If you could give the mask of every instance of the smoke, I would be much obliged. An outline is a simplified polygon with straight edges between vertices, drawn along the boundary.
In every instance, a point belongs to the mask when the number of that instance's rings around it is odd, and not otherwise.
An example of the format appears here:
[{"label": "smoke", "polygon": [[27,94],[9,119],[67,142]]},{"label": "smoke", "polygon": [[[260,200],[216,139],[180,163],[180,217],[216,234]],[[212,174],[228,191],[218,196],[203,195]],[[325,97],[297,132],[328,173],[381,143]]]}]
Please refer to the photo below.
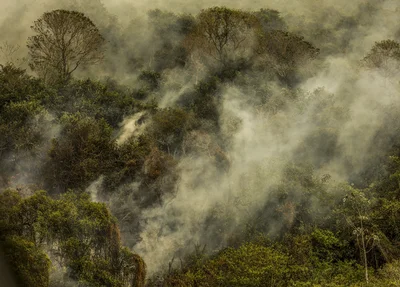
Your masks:
[{"label": "smoke", "polygon": [[143,123],[145,116],[145,112],[138,112],[132,116],[125,119],[123,121],[121,125],[121,128],[119,136],[117,138],[117,142],[118,144],[122,144],[129,138],[133,136],[137,136],[141,134],[142,133],[145,126]]},{"label": "smoke", "polygon": [[90,194],[91,200],[94,202],[101,202],[101,200],[99,198],[99,191],[104,179],[103,176],[100,176],[97,180],[91,183],[86,190],[86,192]]},{"label": "smoke", "polygon": [[[361,60],[376,41],[399,37],[398,16],[399,4],[396,0],[378,1],[354,1],[250,1],[196,1],[192,3],[181,1],[114,1],[95,2],[75,1],[16,1],[5,0],[5,13],[0,15],[0,33],[10,44],[23,46],[30,33],[29,27],[43,12],[58,8],[79,7],[87,13],[101,29],[123,41],[120,47],[110,47],[106,63],[99,67],[82,71],[81,76],[114,77],[120,82],[133,85],[137,83],[137,71],[152,68],[152,59],[160,44],[155,39],[155,28],[148,23],[147,10],[156,8],[170,10],[176,13],[197,13],[203,8],[220,5],[247,10],[266,8],[276,9],[281,12],[291,31],[298,33],[321,49],[321,54],[312,76],[300,83],[295,91],[289,91],[275,82],[266,80],[265,74],[254,71],[238,76],[235,83],[220,85],[221,97],[218,108],[220,134],[215,135],[203,130],[194,131],[194,138],[206,144],[200,149],[204,152],[183,154],[178,163],[179,179],[175,193],[163,195],[161,203],[142,209],[136,195],[140,192],[137,180],[120,189],[111,199],[110,206],[121,206],[121,214],[114,210],[120,222],[124,239],[145,261],[151,274],[168,267],[168,263],[176,256],[184,257],[197,245],[206,245],[210,252],[227,246],[234,235],[243,231],[247,222],[264,210],[275,187],[286,180],[285,167],[292,163],[303,162],[313,164],[316,177],[328,174],[335,180],[353,182],[377,158],[390,149],[390,139],[399,131],[387,129],[400,118],[400,89],[398,80],[377,71],[367,70],[361,66]],[[205,69],[198,71],[181,67],[167,70],[162,76],[164,80],[158,93],[161,107],[171,107],[208,73]],[[117,142],[122,145],[128,138],[141,133],[146,124],[137,124],[145,114],[138,113],[124,119]],[[267,91],[259,101],[249,99],[255,97],[254,87],[267,86]],[[277,234],[284,227],[271,219],[267,233]],[[103,182],[101,178],[89,187],[94,200],[98,200],[97,191]],[[138,227],[127,226],[124,219],[135,216]],[[219,154],[222,160],[216,160],[219,146],[224,151]],[[26,56],[26,49],[19,49],[21,57]],[[139,230],[139,234],[132,234],[131,229]],[[186,141],[189,146],[197,143]]]},{"label": "smoke", "polygon": [[[172,197],[168,196],[163,199],[164,205],[142,211],[141,218],[143,229],[140,234],[141,240],[133,249],[144,257],[150,273],[167,268],[167,263],[178,254],[183,254],[192,250],[196,244],[205,245],[212,250],[217,250],[227,245],[229,238],[239,230],[245,228],[244,224],[265,206],[270,196],[272,187],[284,180],[283,173],[286,164],[299,160],[299,151],[318,129],[337,129],[337,137],[334,145],[335,155],[318,165],[315,175],[328,174],[338,181],[350,181],[349,175],[358,173],[376,156],[374,142],[376,135],[384,126],[385,114],[390,106],[400,107],[399,87],[394,85],[383,86],[385,79],[379,74],[360,73],[354,72],[351,78],[331,77],[331,89],[335,89],[334,101],[344,101],[348,106],[347,114],[335,115],[335,109],[319,110],[318,100],[322,102],[332,97],[330,93],[324,93],[320,99],[307,102],[304,111],[290,108],[272,117],[259,112],[243,100],[245,96],[236,87],[227,87],[223,97],[221,112],[222,129],[233,130],[227,126],[233,121],[240,123],[238,128],[231,136],[231,147],[226,151],[230,160],[229,171],[222,171],[209,156],[192,156],[181,159],[179,164],[180,178],[176,194]],[[326,74],[338,75],[347,65],[339,68],[333,64],[318,77],[326,77]],[[322,112],[331,113],[324,115],[324,120],[333,121],[322,126],[315,122],[315,118]],[[306,150],[308,160],[322,160],[316,150]],[[282,226],[277,226],[269,233],[278,233]],[[321,148],[325,143],[321,138],[316,147]],[[214,221],[210,221],[210,215]],[[354,82],[349,81],[355,78]]]},{"label": "smoke", "polygon": [[[32,142],[26,141],[25,143],[26,147],[31,145],[31,148],[18,150],[18,147],[12,152],[3,153],[0,159],[0,167],[4,171],[4,176],[7,174],[11,176],[0,179],[0,188],[12,188],[18,190],[21,195],[27,196],[32,195],[34,191],[43,188],[40,181],[36,180],[40,177],[40,171],[48,154],[48,150],[51,145],[51,140],[59,135],[60,131],[60,126],[55,123],[53,115],[47,112],[42,111],[27,122],[26,129],[20,131],[14,130],[14,136],[17,138],[28,138],[28,140],[32,140]],[[36,134],[36,137],[31,136]]]},{"label": "smoke", "polygon": [[[273,187],[285,180],[284,175],[285,165],[303,160],[311,163],[316,167],[315,176],[328,174],[338,182],[356,180],[353,176],[362,173],[374,159],[390,148],[390,140],[398,130],[387,131],[387,127],[393,125],[400,115],[393,111],[400,106],[400,89],[398,79],[386,77],[383,72],[368,70],[361,67],[361,60],[376,41],[395,37],[396,26],[393,20],[394,13],[399,8],[394,1],[381,1],[380,7],[366,28],[358,26],[353,32],[353,38],[346,45],[347,52],[326,57],[321,63],[317,73],[299,85],[300,90],[298,98],[285,108],[272,115],[266,111],[270,110],[272,101],[261,107],[249,104],[247,100],[250,96],[241,87],[233,85],[224,86],[220,112],[220,129],[224,131],[229,143],[225,148],[230,161],[229,170],[222,171],[209,156],[190,156],[182,158],[179,163],[180,177],[176,195],[163,198],[163,205],[143,211],[141,215],[142,227],[141,240],[133,249],[143,256],[151,273],[168,267],[168,263],[174,258],[192,250],[195,245],[207,245],[211,251],[220,249],[229,243],[229,238],[240,230],[244,230],[246,221],[262,210],[270,198]],[[284,90],[274,83],[269,83],[272,98],[284,98]],[[332,7],[326,3],[307,11],[302,8],[303,13],[319,14],[323,9],[334,8],[339,12],[339,6]],[[270,223],[269,233],[278,233],[282,227]],[[359,5],[352,4],[346,11],[358,12]],[[253,82],[262,85],[264,80],[261,73]],[[335,18],[330,24],[330,28],[337,23]],[[380,25],[383,18],[387,25]],[[287,7],[283,6],[281,10],[286,11]],[[164,97],[171,97],[166,92]]]},{"label": "smoke", "polygon": [[[152,9],[159,9],[172,12],[177,14],[190,13],[196,14],[202,9],[214,6],[224,6],[251,11],[266,8],[278,10],[289,25],[289,29],[301,35],[321,48],[322,52],[347,51],[351,49],[358,49],[359,54],[372,45],[374,41],[395,35],[399,36],[399,29],[396,24],[399,6],[396,0],[376,1],[336,1],[326,0],[317,2],[304,0],[279,1],[275,0],[267,1],[260,0],[251,2],[218,0],[214,1],[205,0],[191,3],[177,0],[157,1],[126,1],[94,0],[90,1],[76,0],[57,1],[53,0],[20,0],[16,1],[6,0],[2,2],[3,13],[0,13],[0,44],[8,43],[13,46],[20,47],[15,57],[22,58],[27,57],[26,39],[33,34],[29,26],[45,12],[57,9],[71,9],[83,12],[98,26],[101,32],[108,42],[105,62],[95,67],[86,67],[77,71],[77,75],[84,77],[90,76],[100,78],[109,77],[118,78],[119,82],[130,85],[135,85],[138,69],[152,69],[152,58],[154,54],[160,47],[159,35],[154,34],[155,30],[148,18],[148,11]],[[356,38],[363,41],[351,41],[355,47],[347,47],[350,40]],[[168,31],[165,37],[174,38],[173,32]],[[118,48],[111,43],[118,41]],[[145,63],[141,59],[148,59]],[[23,67],[28,68],[27,63]]]}]

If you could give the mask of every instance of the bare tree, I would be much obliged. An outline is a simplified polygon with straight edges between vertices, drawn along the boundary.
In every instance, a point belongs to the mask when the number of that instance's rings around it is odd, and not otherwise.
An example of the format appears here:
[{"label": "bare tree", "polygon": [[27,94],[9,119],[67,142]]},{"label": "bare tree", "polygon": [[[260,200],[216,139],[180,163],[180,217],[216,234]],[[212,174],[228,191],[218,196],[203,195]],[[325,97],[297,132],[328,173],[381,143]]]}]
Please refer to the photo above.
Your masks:
[{"label": "bare tree", "polygon": [[82,66],[96,63],[103,58],[103,45],[105,41],[92,21],[82,13],[74,11],[60,10],[55,10],[43,14],[31,27],[36,34],[28,39],[28,44],[30,59],[30,67],[48,82],[57,81],[66,82],[71,78],[71,74],[80,66]]},{"label": "bare tree", "polygon": [[350,192],[343,200],[344,204],[346,204],[349,208],[350,214],[345,214],[346,221],[353,230],[353,234],[356,238],[356,242],[360,250],[360,256],[362,259],[364,267],[364,273],[366,284],[370,283],[369,282],[369,275],[367,254],[371,251],[377,246],[381,251],[384,249],[380,248],[380,236],[379,236],[375,226],[371,223],[370,215],[371,213],[371,204],[370,200],[366,197],[364,193],[358,190],[354,189],[350,187]]},{"label": "bare tree", "polygon": [[4,63],[5,64],[12,64],[17,67],[20,67],[25,63],[26,59],[24,58],[19,58],[17,55],[20,48],[20,46],[18,45],[14,45],[7,42],[6,42],[0,45],[0,62]]}]

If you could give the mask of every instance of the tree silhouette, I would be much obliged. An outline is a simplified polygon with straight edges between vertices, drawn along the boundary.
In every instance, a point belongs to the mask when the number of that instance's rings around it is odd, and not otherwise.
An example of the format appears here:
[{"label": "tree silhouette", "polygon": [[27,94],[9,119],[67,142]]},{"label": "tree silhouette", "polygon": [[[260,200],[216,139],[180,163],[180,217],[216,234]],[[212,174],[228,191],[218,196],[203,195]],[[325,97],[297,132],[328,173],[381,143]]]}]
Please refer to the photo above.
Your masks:
[{"label": "tree silhouette", "polygon": [[80,66],[96,63],[103,58],[103,45],[105,41],[92,21],[82,13],[74,11],[60,10],[55,10],[43,14],[31,27],[36,34],[28,39],[28,44],[30,59],[30,67],[48,82],[57,82],[66,83],[71,78],[71,74]]}]

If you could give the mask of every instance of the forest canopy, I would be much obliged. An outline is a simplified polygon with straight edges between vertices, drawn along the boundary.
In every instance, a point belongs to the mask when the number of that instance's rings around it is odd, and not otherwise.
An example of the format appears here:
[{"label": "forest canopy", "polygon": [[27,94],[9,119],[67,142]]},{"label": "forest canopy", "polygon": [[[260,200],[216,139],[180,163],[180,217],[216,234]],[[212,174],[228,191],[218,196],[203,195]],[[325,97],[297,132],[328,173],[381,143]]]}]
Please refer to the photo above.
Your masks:
[{"label": "forest canopy", "polygon": [[[32,10],[11,9],[9,22],[0,20],[0,216],[0,244],[17,286],[55,287],[60,286],[277,286],[400,286],[400,81],[400,27],[398,23],[399,4],[394,1],[354,1],[344,8],[337,4],[314,4],[307,0],[293,1],[290,5],[267,3],[261,8],[248,3],[215,6],[204,3],[182,9],[171,4],[153,9],[120,4],[113,6],[101,1],[48,1]],[[13,28],[11,17],[22,18]]]}]

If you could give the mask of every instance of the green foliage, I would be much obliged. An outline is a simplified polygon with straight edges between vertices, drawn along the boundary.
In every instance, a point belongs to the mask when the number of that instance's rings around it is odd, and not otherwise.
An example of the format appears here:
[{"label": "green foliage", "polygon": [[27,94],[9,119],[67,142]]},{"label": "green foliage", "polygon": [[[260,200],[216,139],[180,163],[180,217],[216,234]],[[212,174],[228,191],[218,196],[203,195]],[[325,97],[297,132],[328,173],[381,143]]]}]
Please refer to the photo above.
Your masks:
[{"label": "green foliage", "polygon": [[376,285],[377,286],[398,286],[400,283],[400,264],[398,260],[395,261],[387,264],[384,267],[378,271],[378,278],[380,279]]},{"label": "green foliage", "polygon": [[21,195],[9,189],[0,193],[0,214],[2,215],[0,219],[0,239],[3,241],[6,235],[12,233],[17,223],[16,212],[16,206],[18,206],[22,200]]},{"label": "green foliage", "polygon": [[49,125],[47,114],[45,109],[40,104],[38,101],[23,101],[19,102],[12,102],[3,108],[2,117],[0,121],[0,130],[3,136],[1,140],[1,149],[4,153],[12,151],[18,152],[21,151],[35,151],[44,140],[46,129]]},{"label": "green foliage", "polygon": [[[64,10],[47,12],[33,24],[36,34],[28,39],[32,67],[41,79],[34,78],[12,64],[0,65],[0,188],[16,185],[17,191],[0,190],[0,243],[6,247],[7,257],[22,286],[64,286],[71,282],[80,286],[291,286],[379,286],[399,286],[400,230],[400,117],[395,96],[370,99],[368,93],[353,97],[352,81],[359,92],[364,90],[366,77],[384,75],[384,85],[394,94],[398,92],[396,77],[399,71],[399,43],[394,40],[384,40],[376,43],[361,62],[372,74],[364,70],[350,71],[334,96],[321,87],[309,93],[298,87],[315,86],[313,80],[328,77],[337,63],[324,67],[326,55],[341,55],[354,48],[353,35],[364,33],[369,20],[363,13],[376,16],[380,9],[374,4],[361,4],[357,15],[343,16],[333,8],[321,14],[318,20],[303,21],[270,9],[247,11],[222,7],[208,7],[195,16],[151,9],[146,20],[133,19],[126,29],[120,27],[117,17],[112,18],[98,0],[94,4],[76,3],[69,7],[88,10],[90,17],[99,21],[99,29],[83,13]],[[124,243],[132,247],[150,236],[173,235],[179,232],[180,240],[187,243],[186,231],[205,230],[196,240],[208,240],[214,245],[209,249],[196,247],[194,254],[186,254],[184,245],[174,256],[182,256],[178,270],[171,260],[169,268],[146,279],[146,265],[141,257],[122,246],[117,220],[121,221]],[[203,174],[214,173],[213,187],[220,183],[221,190],[215,190],[214,198],[229,194],[226,205],[219,199],[206,207],[200,226],[180,220],[180,211],[192,206],[184,201],[202,185]],[[115,79],[72,79],[72,72],[102,59],[104,41],[110,51],[99,75],[115,75]],[[358,132],[350,134],[369,103],[376,104],[370,111],[380,116],[367,138],[358,138]],[[46,189],[54,198],[41,191],[30,194],[18,184],[27,184],[27,179],[35,178],[35,184]],[[163,207],[169,223],[142,234],[148,221],[163,217]],[[180,172],[192,158],[209,164]],[[108,204],[91,202],[89,194],[82,190],[96,188],[96,195]],[[276,153],[282,158],[266,155],[266,168],[257,157],[263,152]],[[245,160],[235,145],[243,139]],[[364,146],[363,152],[355,151],[357,145],[347,141],[356,141]],[[334,23],[320,25],[326,16],[334,18]],[[82,78],[98,71],[82,69]],[[233,102],[238,108],[238,115],[229,113]],[[125,70],[120,73],[121,57],[126,61]],[[131,134],[124,132],[131,124],[136,128]],[[305,79],[317,75],[304,85],[298,85]],[[191,174],[199,174],[199,178],[187,179]],[[249,133],[255,141],[246,141]],[[353,150],[361,159],[353,159]],[[131,86],[121,86],[119,80]],[[170,203],[178,209],[168,209]]]},{"label": "green foliage", "polygon": [[150,152],[151,148],[149,139],[144,136],[137,137],[132,137],[122,144],[116,147],[114,158],[112,161],[112,165],[109,172],[107,173],[103,183],[104,189],[108,194],[114,191],[123,184],[127,183],[140,176],[143,171],[143,166],[147,157]]},{"label": "green foliage", "polygon": [[13,102],[14,103],[26,101],[37,100],[41,101],[46,102],[54,97],[54,93],[50,90],[44,87],[43,83],[39,80],[27,75],[26,71],[18,68],[11,64],[7,64],[5,65],[0,65],[0,109],[1,111],[4,107]]},{"label": "green foliage", "polygon": [[0,182],[0,186],[7,185],[3,182],[9,182],[9,177],[13,175],[19,164],[22,159],[27,159],[34,160],[41,153],[49,135],[51,134],[51,117],[44,106],[54,98],[54,93],[50,90],[44,87],[40,81],[27,75],[25,71],[8,64],[4,66],[0,66],[0,126],[0,172],[3,178]]},{"label": "green foliage", "polygon": [[50,260],[46,254],[41,249],[36,247],[32,242],[26,240],[22,237],[13,236],[6,239],[4,243],[4,248],[6,251],[5,255],[7,260],[11,263],[11,267],[18,279],[18,286],[30,286],[47,287],[49,283]]},{"label": "green foliage", "polygon": [[176,108],[168,108],[164,109],[160,109],[153,115],[151,123],[147,127],[145,132],[148,137],[162,150],[170,154],[175,154],[181,152],[181,146],[186,132],[192,129],[194,125],[193,119],[193,115],[187,112],[182,109]]},{"label": "green foliage", "polygon": [[211,77],[203,80],[198,83],[195,87],[195,91],[182,96],[179,104],[187,109],[190,109],[199,119],[204,120],[208,120],[212,122],[217,126],[219,116],[218,107],[218,84],[221,82],[218,77]]},{"label": "green foliage", "polygon": [[46,180],[47,185],[51,190],[64,192],[69,188],[84,188],[89,182],[94,180],[104,172],[108,170],[114,151],[115,142],[112,138],[112,128],[103,120],[97,121],[94,119],[78,113],[76,114],[66,114],[59,120],[62,127],[59,138],[53,139],[48,158],[43,170]]},{"label": "green foliage", "polygon": [[[172,282],[179,280],[182,282],[182,286],[192,286],[196,284],[199,286],[265,286],[264,284],[272,283],[277,280],[278,281],[282,279],[287,271],[287,256],[274,249],[249,243],[247,243],[237,249],[229,248],[218,254],[215,258],[210,260],[196,270],[190,270],[176,278],[173,277],[166,280],[166,286],[176,286]],[[279,286],[277,285],[267,285],[270,286]]]},{"label": "green foliage", "polygon": [[69,84],[59,91],[57,102],[52,106],[48,108],[54,112],[60,117],[66,112],[74,114],[78,112],[94,118],[98,120],[105,119],[112,127],[116,128],[120,124],[124,117],[138,111],[147,108],[146,105],[135,100],[127,89],[114,84],[112,81],[104,82],[92,81],[94,80],[81,80],[71,81]]},{"label": "green foliage", "polygon": [[11,65],[7,65],[0,68],[0,111],[1,115],[0,122],[0,129],[2,136],[0,140],[0,154],[10,152],[14,150],[31,150],[39,144],[43,138],[46,127],[46,111],[42,104],[53,96],[49,91],[45,89],[41,82],[27,75],[24,70],[18,69]]},{"label": "green foliage", "polygon": [[152,91],[158,88],[159,88],[160,84],[161,77],[160,73],[155,72],[151,71],[143,71],[139,76],[139,80],[143,81],[145,85],[146,89]]},{"label": "green foliage", "polygon": [[1,228],[2,234],[1,241],[4,242],[9,260],[24,286],[48,286],[49,278],[50,260],[45,254],[45,249],[50,256],[53,265],[59,262],[68,269],[67,275],[84,286],[130,286],[136,279],[138,284],[144,284],[145,266],[142,259],[121,246],[119,230],[114,219],[104,204],[91,202],[88,194],[69,192],[63,195],[57,200],[52,199],[43,191],[36,193],[30,197],[21,199],[16,192],[6,191],[0,195],[0,204]]},{"label": "green foliage", "polygon": [[353,286],[357,286],[363,279],[363,271],[361,267],[353,262],[345,261],[339,261],[334,264],[321,258],[313,261],[313,257],[308,253],[313,247],[309,236],[298,236],[291,239],[288,245],[289,249],[282,246],[276,245],[267,246],[259,243],[245,243],[237,248],[228,248],[222,251],[199,266],[192,267],[179,273],[168,276],[165,280],[165,286],[273,286],[279,287],[288,286]]},{"label": "green foliage", "polygon": [[313,251],[314,255],[321,259],[326,261],[331,262],[338,260],[344,257],[340,252],[343,247],[344,243],[340,242],[340,240],[329,230],[324,230],[316,228],[311,234],[312,239],[313,243]]}]

